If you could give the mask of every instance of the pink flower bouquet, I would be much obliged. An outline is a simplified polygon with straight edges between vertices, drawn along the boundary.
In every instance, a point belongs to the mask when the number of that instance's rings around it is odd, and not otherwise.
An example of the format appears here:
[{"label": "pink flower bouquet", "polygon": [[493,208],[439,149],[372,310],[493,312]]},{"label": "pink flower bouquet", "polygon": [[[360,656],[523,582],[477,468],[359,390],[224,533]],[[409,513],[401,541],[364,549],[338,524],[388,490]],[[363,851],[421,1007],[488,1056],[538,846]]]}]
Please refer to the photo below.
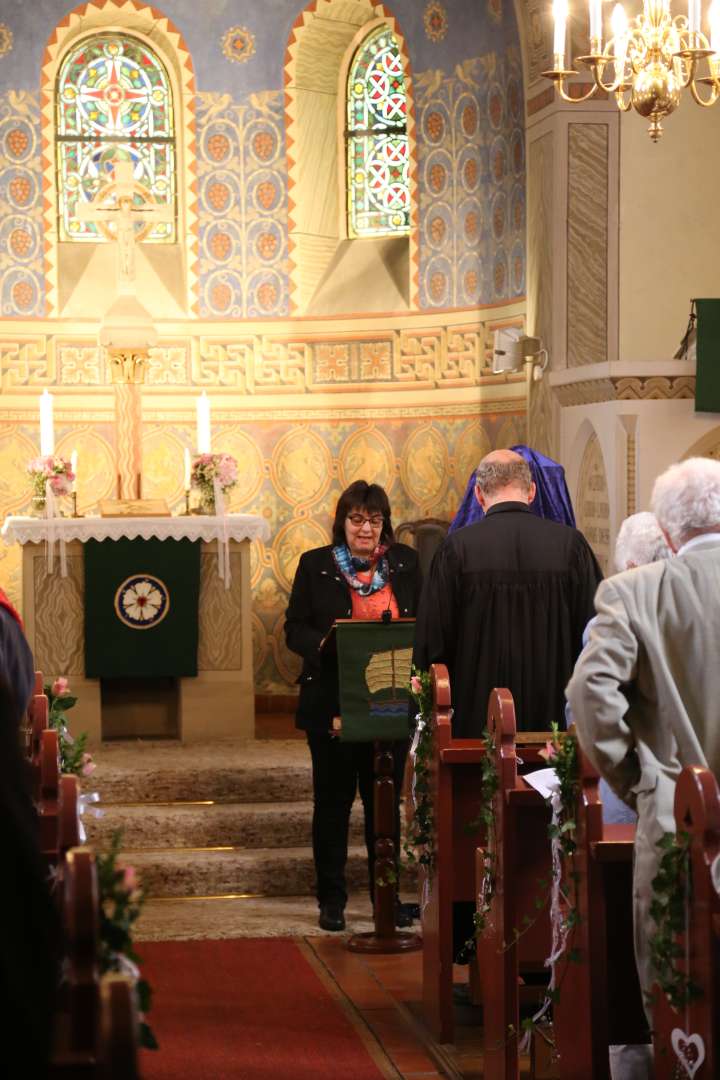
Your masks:
[{"label": "pink flower bouquet", "polygon": [[46,483],[49,482],[53,494],[57,496],[63,496],[71,493],[75,475],[72,470],[70,462],[59,456],[50,456],[32,459],[28,465],[28,472],[32,479],[34,497],[39,500],[44,500],[46,493]]},{"label": "pink flower bouquet", "polygon": [[193,459],[191,471],[191,485],[202,490],[213,489],[214,480],[217,478],[223,494],[230,490],[237,482],[237,460],[229,454],[221,453],[203,453]]}]

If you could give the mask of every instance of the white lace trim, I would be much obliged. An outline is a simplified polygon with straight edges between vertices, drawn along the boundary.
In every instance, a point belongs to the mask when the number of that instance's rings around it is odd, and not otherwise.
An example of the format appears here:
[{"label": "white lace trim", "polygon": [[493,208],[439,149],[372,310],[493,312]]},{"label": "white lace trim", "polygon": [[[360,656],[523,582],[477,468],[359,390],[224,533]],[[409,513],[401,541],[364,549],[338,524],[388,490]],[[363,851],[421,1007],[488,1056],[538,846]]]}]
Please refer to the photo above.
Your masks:
[{"label": "white lace trim", "polygon": [[50,540],[79,541],[129,538],[186,539],[208,541],[225,539],[239,541],[247,539],[267,541],[270,537],[270,526],[265,519],[257,515],[230,514],[225,517],[200,515],[187,517],[107,518],[88,516],[81,518],[53,518],[51,530],[47,519],[19,516],[7,517],[0,533],[6,544],[42,543]]}]

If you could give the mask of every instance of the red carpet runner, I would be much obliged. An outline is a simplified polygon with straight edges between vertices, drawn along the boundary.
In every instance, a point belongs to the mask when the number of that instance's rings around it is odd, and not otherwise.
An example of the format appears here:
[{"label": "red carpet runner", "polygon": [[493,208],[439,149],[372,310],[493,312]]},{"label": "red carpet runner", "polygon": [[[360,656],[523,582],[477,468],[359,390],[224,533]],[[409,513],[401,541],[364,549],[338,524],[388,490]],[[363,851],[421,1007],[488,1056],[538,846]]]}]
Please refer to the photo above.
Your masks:
[{"label": "red carpet runner", "polygon": [[382,1074],[372,1060],[355,1029],[294,942],[286,939],[241,939],[237,940],[139,943],[144,972],[155,992],[149,1020],[161,1046],[158,1052],[141,1052],[142,1080],[366,1080],[382,1080]]}]

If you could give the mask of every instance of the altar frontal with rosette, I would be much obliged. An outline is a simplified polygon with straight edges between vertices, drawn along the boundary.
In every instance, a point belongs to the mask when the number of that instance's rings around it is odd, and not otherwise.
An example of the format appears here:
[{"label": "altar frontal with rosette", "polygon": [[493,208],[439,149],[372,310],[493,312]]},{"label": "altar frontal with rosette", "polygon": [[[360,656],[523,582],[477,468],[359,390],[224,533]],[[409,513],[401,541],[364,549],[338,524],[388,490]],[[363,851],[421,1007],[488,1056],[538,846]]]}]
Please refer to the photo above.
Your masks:
[{"label": "altar frontal with rosette", "polygon": [[185,539],[119,539],[98,541],[90,540],[85,545],[85,670],[88,677],[184,677],[197,675],[198,617],[200,574],[200,543]]}]

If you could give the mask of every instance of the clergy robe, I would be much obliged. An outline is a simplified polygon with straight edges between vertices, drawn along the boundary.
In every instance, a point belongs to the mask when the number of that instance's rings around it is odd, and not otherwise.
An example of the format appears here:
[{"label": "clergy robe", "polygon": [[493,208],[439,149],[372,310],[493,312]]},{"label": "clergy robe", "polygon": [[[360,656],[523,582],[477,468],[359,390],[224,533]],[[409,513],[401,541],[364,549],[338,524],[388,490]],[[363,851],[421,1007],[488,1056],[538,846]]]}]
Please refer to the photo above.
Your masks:
[{"label": "clergy robe", "polygon": [[582,646],[583,629],[594,613],[593,598],[602,573],[584,536],[572,527],[536,517],[523,502],[503,502],[490,508],[483,520],[450,534],[435,555],[421,600],[416,629],[414,665],[426,670],[432,662],[444,662],[449,668],[453,706],[453,735],[461,738],[478,737],[486,725],[487,702],[493,687],[507,687],[514,697],[519,730],[549,730],[552,720],[563,726],[564,690]]}]

